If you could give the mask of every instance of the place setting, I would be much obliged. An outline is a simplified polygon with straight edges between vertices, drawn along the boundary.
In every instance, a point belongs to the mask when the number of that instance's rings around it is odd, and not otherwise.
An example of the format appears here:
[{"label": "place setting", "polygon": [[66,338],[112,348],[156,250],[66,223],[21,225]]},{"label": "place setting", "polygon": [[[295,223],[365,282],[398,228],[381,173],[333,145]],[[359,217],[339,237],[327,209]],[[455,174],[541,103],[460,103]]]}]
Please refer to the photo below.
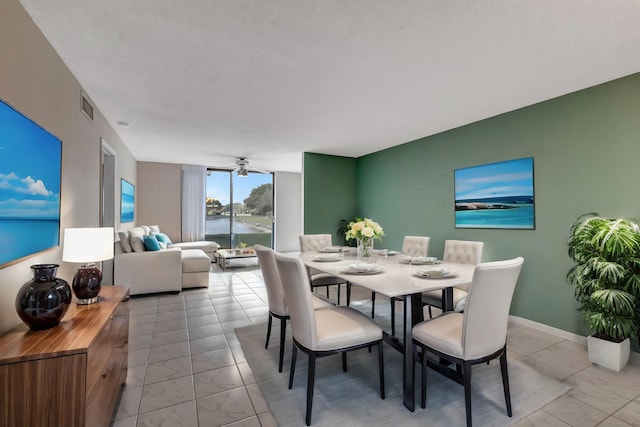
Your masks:
[{"label": "place setting", "polygon": [[353,263],[348,266],[343,272],[347,274],[362,275],[370,275],[382,273],[384,271],[378,264],[372,263],[360,262],[356,262],[358,263]]},{"label": "place setting", "polygon": [[339,253],[333,252],[329,252],[331,253],[321,253],[317,255],[312,258],[312,261],[319,262],[334,262],[342,260],[342,254],[338,252]]},{"label": "place setting", "polygon": [[443,263],[435,257],[421,256],[412,256],[402,255],[398,260],[398,262],[403,264],[420,265],[433,265]]},{"label": "place setting", "polygon": [[337,246],[328,246],[320,249],[318,252],[328,254],[342,253],[347,251],[350,249],[345,247]]},{"label": "place setting", "polygon": [[433,279],[443,279],[452,278],[458,276],[458,273],[452,270],[447,267],[438,267],[425,270],[417,270],[415,275],[422,278]]}]

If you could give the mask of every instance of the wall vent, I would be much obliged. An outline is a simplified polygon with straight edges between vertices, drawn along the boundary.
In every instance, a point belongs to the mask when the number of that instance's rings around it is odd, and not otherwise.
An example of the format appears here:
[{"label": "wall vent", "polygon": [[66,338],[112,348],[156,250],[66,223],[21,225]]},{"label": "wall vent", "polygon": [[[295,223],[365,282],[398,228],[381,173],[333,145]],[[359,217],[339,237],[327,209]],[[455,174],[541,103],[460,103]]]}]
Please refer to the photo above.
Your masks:
[{"label": "wall vent", "polygon": [[94,109],[90,102],[84,94],[81,95],[81,109],[84,114],[88,118],[92,121],[93,121],[94,113]]}]

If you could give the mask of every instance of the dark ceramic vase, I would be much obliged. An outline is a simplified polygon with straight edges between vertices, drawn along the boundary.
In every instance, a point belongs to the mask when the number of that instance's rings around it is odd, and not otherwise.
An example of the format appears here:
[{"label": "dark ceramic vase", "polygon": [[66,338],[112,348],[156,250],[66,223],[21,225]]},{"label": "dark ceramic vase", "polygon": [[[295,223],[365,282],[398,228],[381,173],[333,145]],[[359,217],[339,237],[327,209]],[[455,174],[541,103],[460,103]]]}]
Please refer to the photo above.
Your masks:
[{"label": "dark ceramic vase", "polygon": [[59,264],[37,264],[30,266],[34,273],[34,278],[24,284],[17,293],[15,304],[17,312],[21,319],[33,330],[47,329],[58,325],[66,312],[72,300],[71,288],[65,280],[55,277]]}]

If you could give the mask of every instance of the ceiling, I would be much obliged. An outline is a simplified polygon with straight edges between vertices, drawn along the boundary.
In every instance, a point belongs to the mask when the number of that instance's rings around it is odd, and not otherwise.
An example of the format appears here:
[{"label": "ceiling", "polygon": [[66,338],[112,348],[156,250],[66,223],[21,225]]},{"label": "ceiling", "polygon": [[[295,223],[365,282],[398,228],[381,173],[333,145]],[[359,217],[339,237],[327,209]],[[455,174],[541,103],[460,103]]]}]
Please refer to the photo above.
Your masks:
[{"label": "ceiling", "polygon": [[[233,168],[237,157],[247,157],[253,167],[275,171],[300,171],[303,151],[356,157],[384,149],[640,71],[640,0],[483,0],[187,0],[19,0],[137,160]],[[117,122],[129,122],[130,128],[119,126]]]}]

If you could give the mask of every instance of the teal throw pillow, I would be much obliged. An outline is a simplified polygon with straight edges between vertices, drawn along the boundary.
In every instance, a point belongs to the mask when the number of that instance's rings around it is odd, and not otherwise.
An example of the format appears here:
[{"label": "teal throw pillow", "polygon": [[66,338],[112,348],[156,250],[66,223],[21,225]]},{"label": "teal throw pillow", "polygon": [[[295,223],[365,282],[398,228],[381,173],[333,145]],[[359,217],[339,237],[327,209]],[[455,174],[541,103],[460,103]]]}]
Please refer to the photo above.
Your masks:
[{"label": "teal throw pillow", "polygon": [[166,244],[167,245],[171,245],[172,243],[172,242],[168,236],[164,233],[158,233],[153,236],[158,240],[158,241]]},{"label": "teal throw pillow", "polygon": [[157,251],[161,249],[159,242],[155,236],[150,236],[146,235],[144,236],[143,237],[143,243],[147,251]]}]

